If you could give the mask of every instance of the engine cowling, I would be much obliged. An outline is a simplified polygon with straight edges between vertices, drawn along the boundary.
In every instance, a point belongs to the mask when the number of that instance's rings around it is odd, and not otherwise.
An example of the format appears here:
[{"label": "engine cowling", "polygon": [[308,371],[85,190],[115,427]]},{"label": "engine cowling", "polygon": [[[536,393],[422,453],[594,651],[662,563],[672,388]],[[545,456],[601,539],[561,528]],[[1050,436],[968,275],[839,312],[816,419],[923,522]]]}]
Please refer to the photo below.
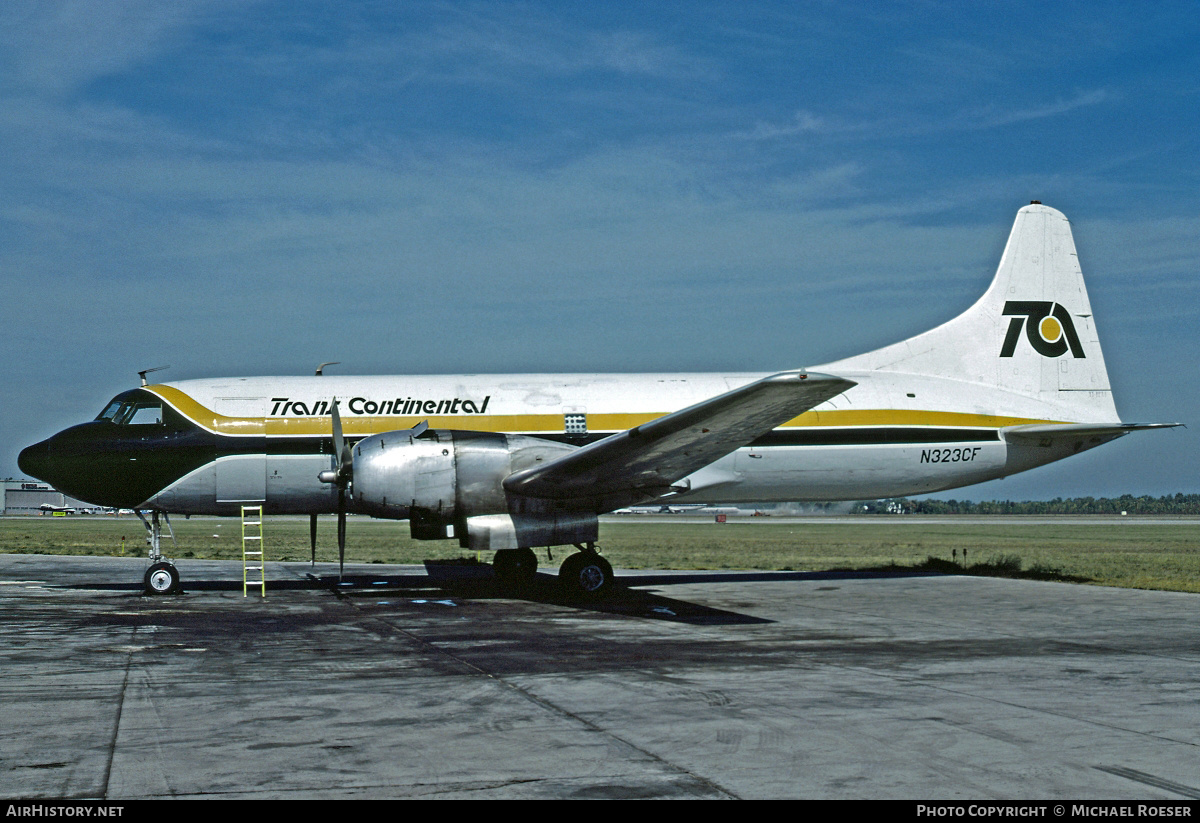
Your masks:
[{"label": "engine cowling", "polygon": [[353,449],[352,501],[354,511],[380,518],[409,520],[412,537],[420,539],[458,538],[463,547],[477,550],[502,549],[589,542],[598,539],[597,513],[566,510],[554,501],[508,495],[502,481],[512,473],[546,462],[574,450],[575,446],[519,435],[474,431],[428,430],[416,436],[412,431],[394,431],[374,435],[358,442]]}]

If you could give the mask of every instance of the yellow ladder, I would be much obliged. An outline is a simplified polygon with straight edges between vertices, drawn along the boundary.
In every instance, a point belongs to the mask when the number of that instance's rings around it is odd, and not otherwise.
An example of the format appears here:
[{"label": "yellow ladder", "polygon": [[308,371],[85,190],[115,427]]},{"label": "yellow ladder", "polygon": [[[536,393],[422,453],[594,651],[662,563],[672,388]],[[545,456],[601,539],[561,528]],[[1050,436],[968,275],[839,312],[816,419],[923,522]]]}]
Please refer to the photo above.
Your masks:
[{"label": "yellow ladder", "polygon": [[[262,506],[241,506],[242,524],[243,570],[243,597],[247,596],[248,586],[261,586],[261,594],[265,598],[265,558],[263,544],[263,513]],[[257,573],[257,579],[253,579],[252,573]]]}]

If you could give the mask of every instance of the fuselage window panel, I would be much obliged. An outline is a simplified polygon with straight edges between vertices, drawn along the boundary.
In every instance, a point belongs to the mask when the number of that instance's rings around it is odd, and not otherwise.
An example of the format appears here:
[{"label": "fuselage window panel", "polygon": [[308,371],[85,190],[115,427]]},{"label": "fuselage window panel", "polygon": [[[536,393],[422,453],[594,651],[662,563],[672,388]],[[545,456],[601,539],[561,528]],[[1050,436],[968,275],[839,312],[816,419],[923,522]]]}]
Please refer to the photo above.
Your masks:
[{"label": "fuselage window panel", "polygon": [[117,400],[113,400],[95,420],[106,420],[113,421],[122,407],[121,401]]},{"label": "fuselage window panel", "polygon": [[158,404],[137,404],[132,408],[125,421],[126,425],[160,425],[163,421],[162,407]]}]

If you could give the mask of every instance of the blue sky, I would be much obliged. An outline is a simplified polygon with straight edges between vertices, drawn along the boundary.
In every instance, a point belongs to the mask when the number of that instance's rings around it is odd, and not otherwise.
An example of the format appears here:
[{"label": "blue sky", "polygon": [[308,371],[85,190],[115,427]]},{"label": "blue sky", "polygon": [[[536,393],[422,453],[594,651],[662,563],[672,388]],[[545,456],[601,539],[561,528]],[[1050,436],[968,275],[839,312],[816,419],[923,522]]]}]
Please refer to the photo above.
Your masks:
[{"label": "blue sky", "polygon": [[[8,346],[0,437],[0,475],[15,475],[19,448],[94,415],[143,368],[171,364],[161,378],[310,373],[318,362],[338,360],[343,374],[557,371],[768,371],[830,361],[904,338],[946,320],[974,301],[990,280],[1017,209],[1036,198],[1071,218],[1117,400],[1125,420],[1196,422],[1200,287],[1200,18],[1195,3],[600,3],[37,2],[0,4],[0,316]],[[943,496],[977,499],[1196,492],[1200,447],[1195,428],[1137,434],[1060,465]]]}]

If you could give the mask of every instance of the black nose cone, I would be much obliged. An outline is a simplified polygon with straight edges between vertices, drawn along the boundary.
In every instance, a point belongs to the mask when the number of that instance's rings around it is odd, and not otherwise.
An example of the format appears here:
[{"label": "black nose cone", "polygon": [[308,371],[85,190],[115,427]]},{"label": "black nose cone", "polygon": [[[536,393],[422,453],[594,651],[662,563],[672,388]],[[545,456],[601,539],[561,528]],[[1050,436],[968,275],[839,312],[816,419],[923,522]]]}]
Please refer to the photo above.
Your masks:
[{"label": "black nose cone", "polygon": [[18,458],[18,465],[21,472],[26,475],[37,479],[49,482],[46,474],[48,469],[50,448],[50,441],[48,440],[30,446],[21,451]]}]

